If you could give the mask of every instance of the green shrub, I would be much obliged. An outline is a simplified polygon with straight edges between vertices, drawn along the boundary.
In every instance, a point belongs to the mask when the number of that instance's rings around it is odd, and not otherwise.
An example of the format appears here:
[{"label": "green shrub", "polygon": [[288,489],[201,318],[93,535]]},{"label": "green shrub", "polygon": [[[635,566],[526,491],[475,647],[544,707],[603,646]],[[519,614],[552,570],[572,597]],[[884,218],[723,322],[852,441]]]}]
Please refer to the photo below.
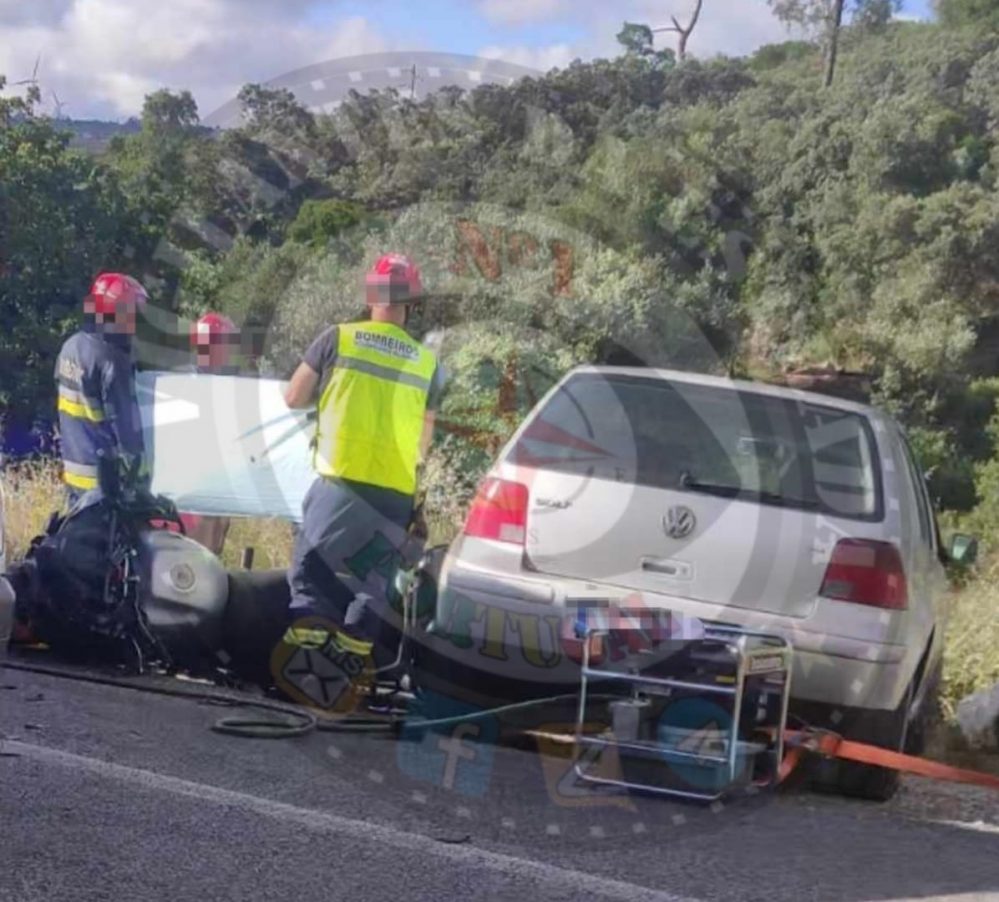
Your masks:
[{"label": "green shrub", "polygon": [[326,247],[330,240],[359,225],[364,219],[366,214],[363,208],[351,202],[335,199],[318,200],[308,199],[302,204],[295,219],[288,227],[287,237],[292,241],[316,248]]}]

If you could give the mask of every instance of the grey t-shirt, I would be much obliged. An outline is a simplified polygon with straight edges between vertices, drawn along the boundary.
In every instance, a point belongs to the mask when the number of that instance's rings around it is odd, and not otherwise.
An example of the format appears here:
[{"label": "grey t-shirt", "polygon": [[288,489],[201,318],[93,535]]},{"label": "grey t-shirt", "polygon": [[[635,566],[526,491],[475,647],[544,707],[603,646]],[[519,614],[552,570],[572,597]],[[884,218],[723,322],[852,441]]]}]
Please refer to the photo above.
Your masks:
[{"label": "grey t-shirt", "polygon": [[[332,326],[319,335],[305,353],[303,361],[321,377],[317,396],[321,396],[329,382],[336,362],[339,337],[338,326]],[[438,360],[431,382],[427,403],[427,410],[431,412],[439,411],[446,380],[446,373]]]}]

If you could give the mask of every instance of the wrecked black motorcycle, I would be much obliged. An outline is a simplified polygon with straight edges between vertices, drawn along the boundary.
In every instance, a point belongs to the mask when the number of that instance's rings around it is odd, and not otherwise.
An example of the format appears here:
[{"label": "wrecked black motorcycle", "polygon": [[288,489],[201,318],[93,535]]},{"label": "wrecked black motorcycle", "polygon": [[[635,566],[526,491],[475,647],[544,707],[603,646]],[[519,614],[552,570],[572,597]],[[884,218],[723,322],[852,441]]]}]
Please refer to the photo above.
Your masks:
[{"label": "wrecked black motorcycle", "polygon": [[[214,554],[185,535],[178,511],[170,499],[153,495],[134,469],[106,460],[100,466],[99,489],[84,496],[66,514],[53,514],[44,533],[34,539],[24,560],[8,570],[7,578],[15,593],[14,620],[59,657],[69,661],[115,666],[133,672],[182,672],[227,683],[248,683],[272,690],[271,655],[289,627],[287,571],[227,570]],[[379,671],[405,670],[405,635],[414,622],[416,606],[431,610],[442,549],[411,560],[397,559],[386,583],[388,616],[382,621],[374,656]]]}]

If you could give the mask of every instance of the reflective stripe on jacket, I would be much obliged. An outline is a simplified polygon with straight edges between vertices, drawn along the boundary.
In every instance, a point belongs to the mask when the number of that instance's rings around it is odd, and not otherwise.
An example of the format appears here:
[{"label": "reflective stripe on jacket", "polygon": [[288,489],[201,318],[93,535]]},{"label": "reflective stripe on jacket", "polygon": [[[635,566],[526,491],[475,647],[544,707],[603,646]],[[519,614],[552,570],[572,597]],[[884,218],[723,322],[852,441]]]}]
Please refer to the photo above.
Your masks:
[{"label": "reflective stripe on jacket", "polygon": [[64,481],[73,488],[86,491],[98,486],[97,464],[101,453],[110,456],[128,455],[142,457],[144,449],[140,414],[135,392],[135,368],[127,351],[98,334],[78,331],[65,342],[57,359],[55,373],[58,395],[57,405]]},{"label": "reflective stripe on jacket", "polygon": [[320,475],[373,485],[412,495],[416,492],[416,475],[428,397],[437,364],[435,355],[397,326],[387,323],[365,322],[339,325],[337,354],[330,380],[319,401],[314,467]]}]

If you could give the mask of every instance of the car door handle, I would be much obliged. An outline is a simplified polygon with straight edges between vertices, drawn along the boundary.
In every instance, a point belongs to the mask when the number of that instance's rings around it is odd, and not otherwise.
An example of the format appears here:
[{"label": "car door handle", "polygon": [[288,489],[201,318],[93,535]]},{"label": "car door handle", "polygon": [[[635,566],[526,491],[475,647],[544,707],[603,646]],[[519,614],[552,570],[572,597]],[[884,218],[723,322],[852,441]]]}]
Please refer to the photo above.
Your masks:
[{"label": "car door handle", "polygon": [[692,574],[692,566],[685,562],[667,559],[646,557],[641,559],[641,566],[643,571],[672,577],[680,579],[689,579]]},{"label": "car door handle", "polygon": [[648,559],[642,560],[642,570],[669,575],[676,575],[678,569],[675,564]]}]

